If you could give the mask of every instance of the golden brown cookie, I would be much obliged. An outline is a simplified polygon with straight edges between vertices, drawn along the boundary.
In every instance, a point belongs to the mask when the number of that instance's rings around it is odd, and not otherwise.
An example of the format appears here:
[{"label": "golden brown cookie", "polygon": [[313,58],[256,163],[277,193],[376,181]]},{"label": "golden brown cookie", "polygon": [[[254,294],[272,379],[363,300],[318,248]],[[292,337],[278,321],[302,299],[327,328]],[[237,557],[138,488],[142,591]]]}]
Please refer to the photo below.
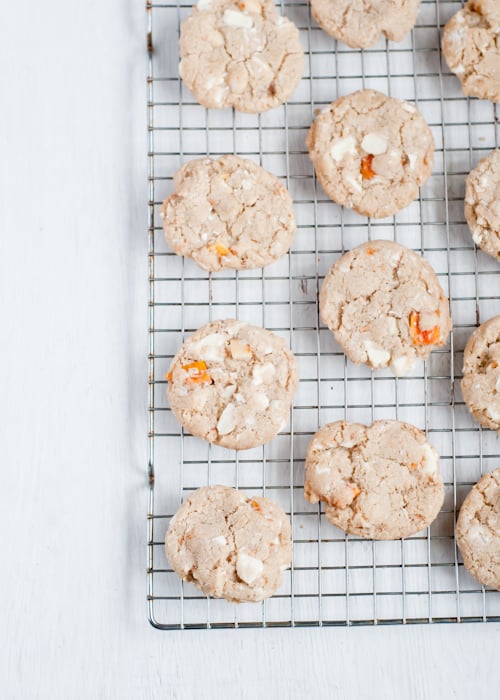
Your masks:
[{"label": "golden brown cookie", "polygon": [[331,523],[349,533],[366,538],[390,540],[408,537],[428,527],[436,517],[443,503],[444,489],[439,467],[439,456],[433,447],[426,441],[425,434],[413,426],[398,421],[380,420],[368,426],[343,421],[327,424],[314,435],[307,452],[306,465],[305,497],[311,502],[325,501],[325,515]]},{"label": "golden brown cookie", "polygon": [[280,180],[250,160],[231,155],[226,155],[217,159],[205,158],[189,161],[174,176],[175,192],[165,199],[160,212],[167,241],[177,254],[192,257],[203,269],[215,271],[225,268],[241,269],[260,268],[275,261],[289,250],[296,228],[292,199]]},{"label": "golden brown cookie", "polygon": [[456,528],[456,538],[466,567],[471,574],[481,583],[500,590],[500,469],[496,469],[492,473],[484,475],[472,489],[465,499],[460,511]]},{"label": "golden brown cookie", "polygon": [[218,320],[204,326],[187,339],[172,361],[168,375],[168,398],[172,411],[183,426],[193,434],[215,444],[240,450],[252,448],[270,442],[288,423],[291,403],[298,385],[298,372],[297,361],[282,339],[266,329],[235,320]]},{"label": "golden brown cookie", "polygon": [[434,347],[442,345],[446,342],[451,326],[448,301],[431,266],[424,258],[400,244],[390,241],[374,241],[360,245],[344,255],[332,266],[326,276],[320,291],[320,310],[322,319],[333,333],[349,359],[355,363],[365,363],[374,369],[389,367],[395,376],[402,376],[410,370],[418,358],[426,359]]},{"label": "golden brown cookie", "polygon": [[297,28],[290,20],[277,14],[273,0],[199,0],[181,26],[179,74],[201,104],[210,108],[223,108],[232,107],[243,112],[262,112],[278,106],[287,101],[295,89],[303,73],[304,58]]},{"label": "golden brown cookie", "polygon": [[353,209],[362,215],[378,218],[383,218],[394,214],[411,203],[418,193],[419,188],[431,174],[434,158],[434,140],[429,127],[414,105],[373,90],[361,90],[347,96],[339,98],[319,114],[309,130],[307,144],[317,177],[327,194],[337,203]]},{"label": "golden brown cookie", "polygon": [[272,595],[281,586],[283,570],[289,567],[292,554],[290,520],[280,506],[269,499],[258,497],[250,499],[242,492],[225,486],[201,487],[185,501],[171,520],[166,536],[165,547],[167,559],[178,576],[186,581],[191,581],[206,595],[235,602],[258,602]]}]

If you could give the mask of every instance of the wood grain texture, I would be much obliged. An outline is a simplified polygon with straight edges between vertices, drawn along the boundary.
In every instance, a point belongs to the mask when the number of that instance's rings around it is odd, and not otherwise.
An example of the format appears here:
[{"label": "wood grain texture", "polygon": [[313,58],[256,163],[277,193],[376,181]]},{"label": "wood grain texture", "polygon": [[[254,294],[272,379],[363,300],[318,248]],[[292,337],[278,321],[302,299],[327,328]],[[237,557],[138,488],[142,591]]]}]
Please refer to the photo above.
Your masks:
[{"label": "wood grain texture", "polygon": [[0,491],[1,547],[0,696],[6,700],[44,699],[257,698],[439,698],[493,698],[500,679],[498,660],[500,625],[483,625],[366,629],[233,631],[160,633],[147,626],[145,605],[146,411],[146,174],[144,9],[142,2],[37,2],[28,0],[0,5],[0,59],[3,70],[0,130],[0,300],[2,327],[0,378],[2,481]]}]

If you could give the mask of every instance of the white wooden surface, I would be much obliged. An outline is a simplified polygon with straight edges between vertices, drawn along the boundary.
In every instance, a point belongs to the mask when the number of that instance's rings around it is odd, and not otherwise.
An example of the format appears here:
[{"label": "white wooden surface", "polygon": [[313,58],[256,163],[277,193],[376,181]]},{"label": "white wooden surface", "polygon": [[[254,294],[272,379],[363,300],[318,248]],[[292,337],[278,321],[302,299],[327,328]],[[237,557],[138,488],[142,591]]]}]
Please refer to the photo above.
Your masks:
[{"label": "white wooden surface", "polygon": [[2,561],[0,579],[0,695],[1,699],[192,698],[320,697],[331,698],[498,698],[500,624],[371,629],[289,630],[159,633],[146,623],[145,590],[146,311],[144,9],[139,0],[28,1],[0,4],[0,329],[0,441],[2,474],[0,508]]}]

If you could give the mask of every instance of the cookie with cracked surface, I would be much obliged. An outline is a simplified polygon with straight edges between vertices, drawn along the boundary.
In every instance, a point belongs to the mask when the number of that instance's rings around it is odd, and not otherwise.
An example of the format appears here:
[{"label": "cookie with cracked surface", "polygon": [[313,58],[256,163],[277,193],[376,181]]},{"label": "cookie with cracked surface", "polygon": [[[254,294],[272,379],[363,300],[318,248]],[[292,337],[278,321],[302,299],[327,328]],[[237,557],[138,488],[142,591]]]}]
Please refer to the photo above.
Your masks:
[{"label": "cookie with cracked surface", "polygon": [[464,350],[463,378],[461,384],[462,393],[466,404],[475,419],[484,426],[500,432],[500,315],[490,319],[477,328],[470,337]]},{"label": "cookie with cracked surface", "polygon": [[466,568],[476,580],[483,584],[500,591],[500,469],[496,469],[491,473],[484,475],[471,490],[465,499],[460,511],[456,528],[456,534],[457,544],[461,552]]},{"label": "cookie with cracked surface", "polygon": [[324,322],[334,334],[348,358],[355,363],[365,363],[374,369],[389,367],[395,376],[401,376],[409,372],[417,359],[426,359],[434,347],[445,344],[451,327],[449,305],[433,269],[425,259],[411,250],[395,242],[379,240],[362,244],[342,256],[328,271],[320,291],[320,313]]},{"label": "cookie with cracked surface", "polygon": [[235,320],[218,320],[204,326],[187,339],[172,361],[168,375],[168,398],[172,411],[182,425],[194,435],[216,444],[233,449],[249,449],[269,442],[284,428],[288,421],[291,403],[298,385],[298,368],[296,358],[285,345],[284,340],[266,329]]},{"label": "cookie with cracked surface", "polygon": [[216,271],[225,268],[241,269],[260,268],[273,262],[285,254],[291,246],[296,228],[292,199],[280,180],[250,160],[227,154],[217,159],[206,158],[189,161],[174,175],[174,193],[165,199],[160,212],[167,241],[177,254],[192,257],[204,270]]},{"label": "cookie with cracked surface", "polygon": [[312,13],[316,21],[328,34],[354,48],[366,48],[376,43],[382,33],[392,41],[400,42],[414,26],[421,0],[310,0]]},{"label": "cookie with cracked surface", "polygon": [[465,207],[465,216],[475,243],[485,252],[500,261],[500,149],[497,149],[479,162],[475,169],[470,172],[466,182]]},{"label": "cookie with cracked surface", "polygon": [[388,217],[410,204],[417,195],[419,188],[431,174],[434,158],[434,140],[429,127],[414,105],[373,90],[361,90],[347,96],[339,98],[319,114],[310,129],[307,138],[307,146],[318,178],[325,191],[333,201],[350,208],[363,215],[378,218]]},{"label": "cookie with cracked surface", "polygon": [[392,420],[379,420],[369,426],[343,421],[327,424],[315,434],[308,448],[306,460],[305,498],[311,502],[324,501],[326,518],[334,525],[351,534],[370,539],[390,540],[408,537],[428,527],[436,517],[443,503],[444,489],[439,467],[439,457],[436,451],[427,441],[424,433],[412,425]]},{"label": "cookie with cracked surface", "polygon": [[471,0],[445,24],[442,42],[442,50],[449,68],[460,80],[464,94],[496,102],[500,102],[500,3],[496,0]]},{"label": "cookie with cracked surface", "polygon": [[185,501],[171,520],[165,539],[165,549],[167,558],[176,574],[185,581],[191,581],[206,595],[234,602],[258,602],[274,594],[282,582],[282,572],[290,565],[292,554],[290,520],[280,506],[267,498],[256,497],[251,499],[240,491],[224,486],[199,488]]},{"label": "cookie with cracked surface", "polygon": [[277,14],[274,3],[270,0],[199,0],[181,26],[179,75],[201,104],[209,108],[222,108],[233,107],[241,112],[258,113],[277,107],[289,99],[302,76],[304,64],[303,50],[299,40],[298,30],[293,22]]}]

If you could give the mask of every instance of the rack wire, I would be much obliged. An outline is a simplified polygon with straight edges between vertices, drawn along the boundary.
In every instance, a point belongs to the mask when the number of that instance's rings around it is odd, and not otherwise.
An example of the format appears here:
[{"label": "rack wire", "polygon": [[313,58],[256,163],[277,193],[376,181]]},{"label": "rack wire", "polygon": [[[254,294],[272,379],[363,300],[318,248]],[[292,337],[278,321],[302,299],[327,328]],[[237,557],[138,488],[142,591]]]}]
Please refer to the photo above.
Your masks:
[{"label": "rack wire", "polygon": [[[459,385],[465,341],[479,323],[500,312],[500,267],[493,259],[476,250],[463,216],[464,178],[477,161],[500,143],[500,109],[489,102],[465,98],[440,53],[440,28],[463,3],[423,0],[416,28],[398,45],[382,38],[372,49],[354,50],[334,41],[313,22],[307,1],[282,1],[278,9],[298,24],[306,57],[305,75],[288,104],[257,116],[200,107],[178,78],[178,30],[191,5],[171,1],[147,3],[148,31],[148,72],[147,89],[149,185],[149,471],[148,533],[148,611],[150,623],[162,629],[393,624],[500,620],[500,593],[483,588],[465,570],[453,537],[456,515],[464,496],[481,475],[500,465],[498,435],[475,424],[463,403]],[[396,418],[422,427],[440,454],[446,494],[443,509],[429,529],[405,540],[375,543],[346,535],[326,521],[321,507],[307,503],[303,497],[304,459],[307,444],[318,427],[341,418],[368,423],[375,419]],[[284,337],[298,358],[301,380],[292,408],[289,427],[268,445],[239,453],[207,444],[181,430],[166,402],[166,375],[171,359],[187,335],[211,320],[232,317],[259,324]],[[396,379],[386,370],[374,372],[349,362],[318,317],[317,291],[327,270],[340,255],[365,240],[390,238],[420,252],[431,262],[450,300],[454,326],[449,342],[406,377]],[[283,179],[294,199],[298,228],[291,253],[263,270],[206,272],[170,251],[165,242],[157,208],[172,189],[172,174],[187,159],[233,153],[250,158]],[[432,129],[436,143],[435,168],[416,201],[391,219],[371,221],[331,202],[315,179],[305,146],[305,135],[316,112],[338,97],[361,88],[372,88],[415,102]],[[293,563],[278,594],[261,604],[233,604],[203,597],[193,585],[181,583],[169,567],[162,547],[169,519],[189,493],[202,485],[219,483],[275,499],[292,517]]]}]

